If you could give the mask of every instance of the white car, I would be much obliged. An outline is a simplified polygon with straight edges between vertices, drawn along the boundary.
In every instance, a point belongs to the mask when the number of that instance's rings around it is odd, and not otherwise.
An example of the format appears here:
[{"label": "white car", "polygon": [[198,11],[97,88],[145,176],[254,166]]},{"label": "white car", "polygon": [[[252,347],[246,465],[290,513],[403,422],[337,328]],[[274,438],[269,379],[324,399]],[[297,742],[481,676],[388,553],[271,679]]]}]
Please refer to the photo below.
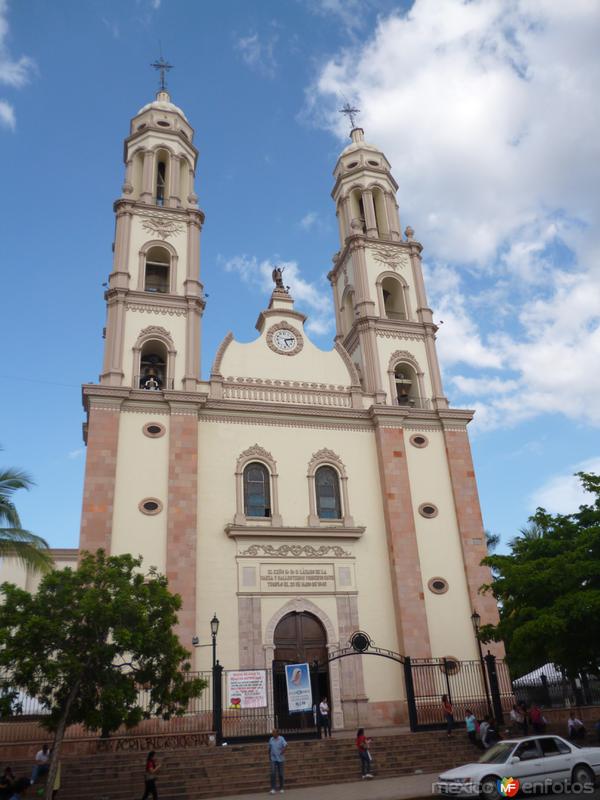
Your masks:
[{"label": "white car", "polygon": [[[438,794],[476,797],[480,795],[486,800],[498,800],[505,797],[513,797],[518,789],[527,794],[540,789],[548,791],[555,784],[561,784],[560,790],[564,791],[564,784],[581,784],[581,791],[587,793],[592,791],[596,776],[600,775],[600,747],[580,747],[558,736],[546,735],[498,742],[483,754],[478,761],[446,771],[440,775],[436,787]],[[501,781],[509,778],[513,780],[502,788]]]}]

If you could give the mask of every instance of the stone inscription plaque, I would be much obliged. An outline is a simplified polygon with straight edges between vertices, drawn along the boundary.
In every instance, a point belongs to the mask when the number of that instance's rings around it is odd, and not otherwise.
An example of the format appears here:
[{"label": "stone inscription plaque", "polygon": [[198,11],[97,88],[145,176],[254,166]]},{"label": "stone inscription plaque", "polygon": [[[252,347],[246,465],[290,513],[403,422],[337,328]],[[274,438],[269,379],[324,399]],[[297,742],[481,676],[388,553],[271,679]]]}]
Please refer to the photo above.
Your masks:
[{"label": "stone inscription plaque", "polygon": [[307,592],[335,592],[335,583],[334,568],[332,564],[314,564],[308,563],[295,565],[267,564],[262,563],[260,567],[260,591],[266,593],[271,592],[276,593],[289,591],[294,593],[303,590]]}]

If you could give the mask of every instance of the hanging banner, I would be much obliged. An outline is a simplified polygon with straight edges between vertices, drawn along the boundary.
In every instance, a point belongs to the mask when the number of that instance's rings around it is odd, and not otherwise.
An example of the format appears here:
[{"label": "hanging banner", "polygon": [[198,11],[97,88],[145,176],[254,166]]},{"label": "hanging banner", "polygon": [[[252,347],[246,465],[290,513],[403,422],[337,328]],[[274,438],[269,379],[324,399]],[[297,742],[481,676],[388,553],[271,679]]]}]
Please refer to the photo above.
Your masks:
[{"label": "hanging banner", "polygon": [[313,704],[309,668],[307,663],[293,664],[285,666],[286,681],[289,713],[312,711]]},{"label": "hanging banner", "polygon": [[262,670],[243,670],[241,671],[231,671],[227,673],[227,706],[231,709],[235,709],[258,708],[267,706],[266,680],[266,671]]}]

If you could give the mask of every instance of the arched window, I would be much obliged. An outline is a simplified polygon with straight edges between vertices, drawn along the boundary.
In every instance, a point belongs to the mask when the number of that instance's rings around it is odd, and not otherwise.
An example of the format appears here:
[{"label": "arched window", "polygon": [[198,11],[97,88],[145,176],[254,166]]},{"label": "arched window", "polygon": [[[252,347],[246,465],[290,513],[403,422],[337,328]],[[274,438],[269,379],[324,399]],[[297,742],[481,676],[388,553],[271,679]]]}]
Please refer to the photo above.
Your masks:
[{"label": "arched window", "polygon": [[317,514],[320,519],[341,519],[342,515],[340,496],[339,477],[337,471],[331,466],[326,465],[318,468],[315,474],[315,485]]},{"label": "arched window", "polygon": [[385,196],[382,190],[378,188],[374,188],[372,193],[374,210],[378,235],[380,238],[389,239],[389,227],[387,218]]},{"label": "arched window", "polygon": [[251,462],[244,467],[243,477],[244,499],[244,512],[247,517],[271,518],[270,490],[270,476],[267,467],[263,464],[259,462]]},{"label": "arched window", "polygon": [[139,388],[154,391],[165,389],[167,374],[167,349],[164,343],[154,340],[149,340],[143,344],[140,355],[140,369],[138,381]]},{"label": "arched window", "polygon": [[382,282],[381,287],[385,314],[388,319],[399,320],[403,320],[407,319],[406,305],[405,300],[403,287],[399,280],[391,277],[386,277]]},{"label": "arched window", "polygon": [[168,174],[169,156],[167,152],[163,150],[157,152],[156,163],[155,192],[155,201],[157,205],[162,206],[166,205],[167,196]]},{"label": "arched window", "polygon": [[146,254],[144,280],[144,290],[148,292],[167,293],[170,291],[170,254],[166,249],[159,247],[151,247]]},{"label": "arched window", "polygon": [[356,219],[360,221],[360,229],[364,233],[366,230],[366,219],[362,193],[360,189],[356,189],[351,192],[350,197],[351,222]]}]

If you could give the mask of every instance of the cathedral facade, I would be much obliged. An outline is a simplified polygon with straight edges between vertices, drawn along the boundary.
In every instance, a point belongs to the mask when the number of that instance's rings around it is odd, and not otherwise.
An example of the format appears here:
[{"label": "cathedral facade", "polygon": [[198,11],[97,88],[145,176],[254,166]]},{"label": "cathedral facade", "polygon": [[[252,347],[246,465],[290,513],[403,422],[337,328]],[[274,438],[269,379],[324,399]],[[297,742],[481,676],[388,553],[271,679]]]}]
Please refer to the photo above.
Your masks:
[{"label": "cathedral facade", "polygon": [[[335,166],[332,196],[338,218],[340,246],[329,275],[337,325],[333,349],[323,352],[310,341],[304,326],[306,319],[279,270],[273,271],[274,289],[256,323],[257,337],[244,344],[225,331],[205,381],[200,371],[200,346],[205,297],[200,275],[200,241],[204,218],[194,189],[197,158],[192,126],[164,89],[133,117],[125,146],[125,181],[115,207],[114,261],[106,295],[107,313],[104,362],[98,384],[83,385],[87,450],[80,550],[138,554],[168,576],[171,589],[182,596],[178,635],[189,649],[194,636],[208,642],[209,622],[215,611],[219,619],[218,656],[225,669],[271,668],[274,663],[309,661],[319,665],[321,690],[331,698],[334,727],[395,723],[407,719],[402,672],[393,661],[367,656],[328,662],[328,656],[362,629],[377,646],[414,658],[447,657],[458,661],[479,658],[470,618],[475,607],[485,623],[498,619],[494,599],[477,593],[490,574],[480,565],[486,546],[467,431],[473,412],[450,408],[443,390],[435,343],[436,328],[427,301],[421,263],[421,247],[410,227],[401,233],[394,179],[386,157],[355,127]],[[194,649],[195,669],[209,668],[210,649]]]}]

